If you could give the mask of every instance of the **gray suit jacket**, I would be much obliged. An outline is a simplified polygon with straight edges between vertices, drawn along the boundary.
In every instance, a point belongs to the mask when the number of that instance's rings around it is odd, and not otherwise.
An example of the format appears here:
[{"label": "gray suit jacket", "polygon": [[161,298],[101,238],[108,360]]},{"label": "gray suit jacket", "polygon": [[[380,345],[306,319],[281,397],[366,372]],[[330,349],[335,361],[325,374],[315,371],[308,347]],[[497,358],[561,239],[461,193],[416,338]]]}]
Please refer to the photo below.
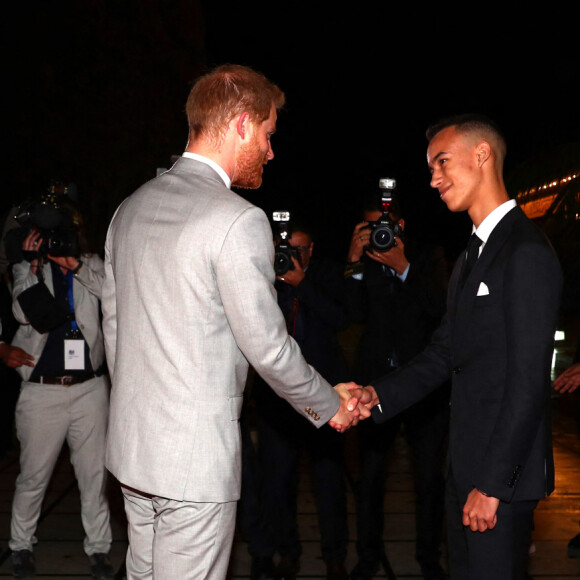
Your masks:
[{"label": "gray suit jacket", "polygon": [[320,427],[338,411],[338,396],[326,381],[306,363],[296,343],[287,334],[285,323],[276,301],[274,287],[272,231],[264,212],[229,190],[212,167],[192,159],[180,158],[170,170],[143,186],[121,204],[111,223],[107,237],[105,259],[106,279],[103,290],[104,329],[107,358],[113,384],[106,465],[121,483],[151,494],[178,500],[205,502],[233,501],[239,498],[241,469],[239,419],[249,364],[302,415]]}]

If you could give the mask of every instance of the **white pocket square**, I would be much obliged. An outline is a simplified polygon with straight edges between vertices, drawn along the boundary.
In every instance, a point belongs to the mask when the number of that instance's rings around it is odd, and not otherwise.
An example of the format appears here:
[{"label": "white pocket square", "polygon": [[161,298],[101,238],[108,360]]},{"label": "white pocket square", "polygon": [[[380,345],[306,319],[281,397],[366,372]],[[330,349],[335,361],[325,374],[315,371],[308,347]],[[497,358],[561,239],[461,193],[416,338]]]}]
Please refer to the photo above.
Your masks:
[{"label": "white pocket square", "polygon": [[481,282],[478,289],[477,296],[482,296],[489,295],[489,289],[485,283],[483,282]]}]

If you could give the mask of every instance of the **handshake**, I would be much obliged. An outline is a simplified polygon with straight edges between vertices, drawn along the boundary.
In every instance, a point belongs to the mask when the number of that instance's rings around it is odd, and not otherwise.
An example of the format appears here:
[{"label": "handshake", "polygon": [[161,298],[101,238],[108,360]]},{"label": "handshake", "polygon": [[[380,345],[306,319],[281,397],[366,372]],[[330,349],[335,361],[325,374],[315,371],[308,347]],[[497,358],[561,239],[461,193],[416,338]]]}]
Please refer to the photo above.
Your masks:
[{"label": "handshake", "polygon": [[328,424],[338,432],[343,432],[355,425],[361,420],[368,418],[371,414],[371,409],[379,403],[377,394],[372,386],[363,387],[352,382],[348,383],[340,383],[334,387],[340,398],[340,406],[338,411],[330,420]]}]

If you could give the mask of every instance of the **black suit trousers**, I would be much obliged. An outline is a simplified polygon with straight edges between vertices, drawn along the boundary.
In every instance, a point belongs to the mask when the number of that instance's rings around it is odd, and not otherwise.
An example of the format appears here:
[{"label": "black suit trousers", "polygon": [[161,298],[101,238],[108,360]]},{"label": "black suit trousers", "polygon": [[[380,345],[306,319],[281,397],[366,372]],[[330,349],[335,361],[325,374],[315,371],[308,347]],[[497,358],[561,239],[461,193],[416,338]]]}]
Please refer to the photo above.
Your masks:
[{"label": "black suit trousers", "polygon": [[462,524],[462,511],[469,492],[458,490],[451,467],[446,478],[446,501],[449,568],[452,580],[525,580],[527,571],[529,550],[533,525],[533,513],[538,501],[523,501],[501,502],[497,514],[497,523],[495,527],[482,533],[478,531],[474,532]]}]

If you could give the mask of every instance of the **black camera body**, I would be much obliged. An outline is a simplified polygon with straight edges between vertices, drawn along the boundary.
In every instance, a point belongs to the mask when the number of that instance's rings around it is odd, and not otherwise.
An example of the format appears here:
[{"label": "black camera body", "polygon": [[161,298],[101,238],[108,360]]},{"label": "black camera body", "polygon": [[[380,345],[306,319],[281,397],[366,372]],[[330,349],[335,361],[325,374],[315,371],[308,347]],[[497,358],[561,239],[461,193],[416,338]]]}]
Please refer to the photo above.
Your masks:
[{"label": "black camera body", "polygon": [[297,250],[290,245],[289,240],[291,236],[290,225],[290,211],[273,211],[273,220],[278,226],[278,231],[277,233],[278,241],[275,246],[274,266],[274,270],[277,276],[281,276],[295,268],[292,258],[299,260],[299,256]]},{"label": "black camera body", "polygon": [[[16,263],[25,259],[30,260],[42,256],[50,255],[57,257],[80,257],[80,249],[78,231],[73,221],[72,215],[61,208],[55,195],[48,194],[39,200],[26,200],[17,207],[14,217],[20,227],[9,230],[4,239],[6,255],[9,262]],[[43,242],[38,252],[27,252],[22,250],[24,239],[33,231],[38,231]]]},{"label": "black camera body", "polygon": [[381,191],[381,203],[383,215],[378,220],[369,223],[367,227],[371,230],[370,239],[370,246],[375,250],[379,252],[386,252],[396,245],[396,238],[400,236],[402,229],[399,224],[392,220],[389,214],[393,203],[393,195],[396,189],[396,180],[391,178],[381,178],[379,181],[379,187]]}]

